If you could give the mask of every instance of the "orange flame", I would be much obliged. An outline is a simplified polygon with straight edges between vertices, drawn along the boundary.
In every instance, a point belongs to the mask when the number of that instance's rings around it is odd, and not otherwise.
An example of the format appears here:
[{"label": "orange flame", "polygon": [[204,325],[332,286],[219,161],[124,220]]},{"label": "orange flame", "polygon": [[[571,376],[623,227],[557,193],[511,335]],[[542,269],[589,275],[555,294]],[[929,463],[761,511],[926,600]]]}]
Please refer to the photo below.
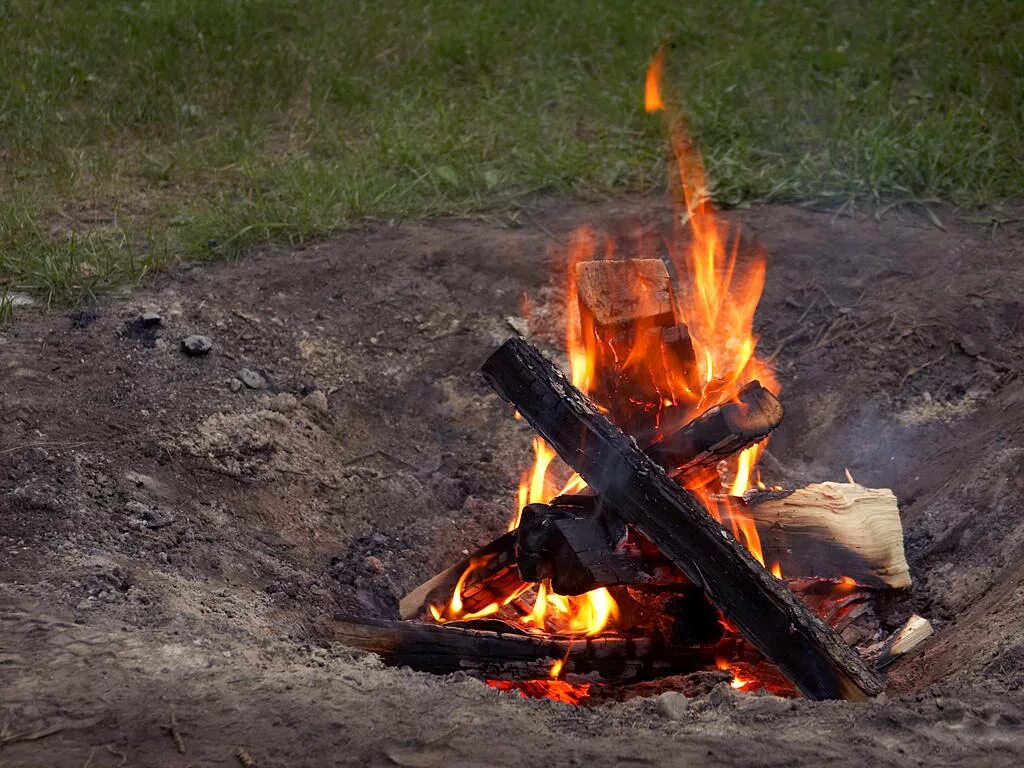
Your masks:
[{"label": "orange flame", "polygon": [[532,469],[524,472],[521,477],[517,493],[516,508],[508,527],[509,532],[519,527],[523,507],[531,503],[543,503],[551,498],[546,493],[546,474],[549,466],[556,454],[543,439],[538,437],[533,440],[534,463]]},{"label": "orange flame", "polygon": [[[755,379],[777,394],[778,382],[770,366],[757,356],[753,322],[765,279],[765,255],[759,251],[741,263],[739,256],[739,238],[717,214],[709,198],[702,160],[693,146],[678,106],[668,99],[663,87],[666,50],[661,46],[650,63],[645,79],[645,110],[662,113],[674,162],[672,178],[676,205],[676,225],[667,248],[671,270],[677,278],[674,292],[676,320],[685,324],[693,346],[695,365],[686,366],[667,359],[663,343],[638,322],[628,335],[630,346],[626,348],[581,325],[577,303],[576,267],[580,262],[615,257],[615,246],[608,240],[599,255],[598,238],[589,227],[579,227],[569,240],[569,276],[566,301],[568,325],[566,337],[572,382],[588,394],[603,411],[614,408],[601,382],[609,365],[628,375],[639,375],[651,393],[648,402],[630,402],[630,406],[652,414],[658,431],[664,433],[682,426],[707,409],[734,399],[743,385]],[[762,564],[764,560],[756,527],[741,506],[708,486],[702,487],[695,482],[687,485],[719,521],[728,517],[734,534]],[[741,497],[751,486],[763,443],[747,449],[725,463],[725,474],[733,476],[729,495]],[[638,237],[637,257],[653,258],[658,254],[652,244]]]},{"label": "orange flame", "polygon": [[739,668],[730,664],[726,659],[720,657],[716,659],[716,666],[719,670],[731,672],[732,678],[730,682],[730,686],[735,689],[742,689],[751,682],[749,679],[744,678],[739,675]]},{"label": "orange flame", "polygon": [[645,85],[645,111],[651,113],[663,110],[664,104],[661,93],[661,83],[663,76],[665,61],[665,47],[661,46],[650,63],[646,74]]}]

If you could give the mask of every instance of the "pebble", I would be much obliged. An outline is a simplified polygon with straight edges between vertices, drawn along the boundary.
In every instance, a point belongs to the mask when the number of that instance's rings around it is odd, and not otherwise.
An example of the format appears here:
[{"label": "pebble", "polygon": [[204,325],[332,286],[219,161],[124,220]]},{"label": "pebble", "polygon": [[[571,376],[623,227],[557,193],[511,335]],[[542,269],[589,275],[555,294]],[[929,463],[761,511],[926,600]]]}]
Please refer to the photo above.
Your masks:
[{"label": "pebble", "polygon": [[237,378],[232,377],[229,382],[229,387],[232,392],[237,392],[241,390],[243,386],[242,381]]},{"label": "pebble", "polygon": [[162,318],[157,312],[142,312],[137,321],[144,327],[150,327],[160,325],[162,322]]},{"label": "pebble", "polygon": [[329,407],[326,395],[322,390],[314,390],[308,394],[302,399],[301,404],[305,407],[318,412],[327,412]]},{"label": "pebble", "polygon": [[659,713],[663,716],[669,719],[678,721],[686,718],[689,710],[690,703],[688,698],[679,692],[673,691],[668,691],[657,697],[657,708]]},{"label": "pebble", "polygon": [[382,561],[375,556],[370,555],[365,558],[364,563],[367,570],[374,573],[382,573],[384,570],[384,565]]},{"label": "pebble", "polygon": [[251,389],[264,389],[267,385],[266,379],[259,373],[248,368],[244,368],[237,372],[238,379],[247,387]]},{"label": "pebble", "polygon": [[202,335],[190,335],[182,340],[181,345],[182,350],[186,355],[193,356],[202,356],[208,354],[212,349],[212,342],[209,337]]}]

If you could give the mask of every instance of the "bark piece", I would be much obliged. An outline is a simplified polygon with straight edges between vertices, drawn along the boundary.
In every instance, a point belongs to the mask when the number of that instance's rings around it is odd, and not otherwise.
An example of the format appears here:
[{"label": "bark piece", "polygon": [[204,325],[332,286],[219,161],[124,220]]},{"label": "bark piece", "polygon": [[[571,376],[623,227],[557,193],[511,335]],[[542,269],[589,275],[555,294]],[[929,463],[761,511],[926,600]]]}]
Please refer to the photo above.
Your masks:
[{"label": "bark piece", "polygon": [[693,496],[677,484],[630,440],[611,424],[555,366],[521,338],[507,340],[483,365],[483,373],[502,398],[514,405],[569,466],[579,473],[592,489],[615,507],[616,513],[656,545],[694,583],[702,586],[716,607],[809,698],[862,700],[881,692],[881,683],[872,670],[837,634],[822,623],[708,514]]},{"label": "bark piece", "polygon": [[876,648],[869,649],[868,656],[874,659],[876,668],[882,669],[903,656],[915,650],[929,638],[934,632],[929,620],[915,613],[892,635]]}]

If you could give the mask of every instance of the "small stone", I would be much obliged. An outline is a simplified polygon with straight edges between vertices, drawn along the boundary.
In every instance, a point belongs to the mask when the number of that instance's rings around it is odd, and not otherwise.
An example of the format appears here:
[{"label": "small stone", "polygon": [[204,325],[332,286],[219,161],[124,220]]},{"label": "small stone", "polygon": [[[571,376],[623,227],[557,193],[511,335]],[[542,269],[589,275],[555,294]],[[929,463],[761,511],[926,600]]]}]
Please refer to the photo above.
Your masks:
[{"label": "small stone", "polygon": [[243,386],[242,380],[233,377],[229,381],[229,387],[232,392],[237,392],[241,390]]},{"label": "small stone", "polygon": [[209,337],[202,335],[190,335],[182,340],[181,345],[182,350],[186,355],[193,356],[202,356],[208,354],[212,349],[212,342]]},{"label": "small stone", "polygon": [[308,394],[302,399],[301,404],[305,407],[312,410],[320,412],[328,412],[328,401],[325,393],[321,390],[314,390]]},{"label": "small stone", "polygon": [[295,410],[298,405],[298,401],[295,396],[289,393],[279,393],[272,398],[270,404],[270,409],[280,413],[289,413]]},{"label": "small stone", "polygon": [[266,388],[267,384],[266,379],[259,373],[248,368],[244,368],[237,372],[237,376],[246,387],[257,390]]},{"label": "small stone", "polygon": [[689,710],[690,702],[688,698],[682,694],[676,691],[668,691],[657,697],[657,709],[660,714],[666,718],[672,720],[682,720],[686,718]]},{"label": "small stone", "polygon": [[732,687],[730,683],[722,682],[715,686],[707,696],[709,704],[717,708],[735,707],[738,696],[743,695],[738,693]]},{"label": "small stone", "polygon": [[370,555],[365,558],[364,563],[367,570],[373,573],[383,573],[384,569],[384,565],[382,561],[375,556]]},{"label": "small stone", "polygon": [[162,318],[157,312],[142,312],[138,319],[139,324],[144,327],[151,327],[160,325],[162,322]]}]

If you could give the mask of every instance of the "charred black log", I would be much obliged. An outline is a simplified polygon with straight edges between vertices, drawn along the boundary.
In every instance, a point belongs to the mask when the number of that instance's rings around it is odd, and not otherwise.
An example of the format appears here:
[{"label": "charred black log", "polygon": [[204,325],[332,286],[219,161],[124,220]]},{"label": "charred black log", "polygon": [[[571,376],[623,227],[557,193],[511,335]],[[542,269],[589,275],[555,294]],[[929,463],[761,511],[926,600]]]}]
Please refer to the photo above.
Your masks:
[{"label": "charred black log", "polygon": [[716,607],[809,698],[863,700],[882,691],[879,679],[857,654],[756,561],[743,546],[708,514],[699,501],[675,482],[592,405],[553,364],[521,338],[510,338],[483,364],[483,373],[502,398],[513,404],[567,464],[577,471],[594,491],[613,505],[618,515],[656,545],[694,583],[702,586]]},{"label": "charred black log", "polygon": [[[532,504],[524,508],[516,536],[518,566],[521,577],[528,582],[550,581],[551,590],[560,595],[579,595],[601,586],[653,583],[656,579],[652,569],[646,569],[642,551],[628,542],[628,529],[617,517],[587,509],[586,505],[555,504]],[[590,500],[596,497],[579,497]]]},{"label": "charred black log", "polygon": [[714,662],[713,650],[697,648],[666,654],[664,643],[655,638],[598,637],[568,638],[517,631],[509,625],[507,631],[482,630],[458,626],[357,618],[340,615],[335,621],[335,638],[343,644],[379,654],[386,663],[438,674],[463,671],[477,676],[519,680],[545,678],[556,661],[563,660],[562,674],[590,674],[609,682],[624,682],[693,671]]}]

